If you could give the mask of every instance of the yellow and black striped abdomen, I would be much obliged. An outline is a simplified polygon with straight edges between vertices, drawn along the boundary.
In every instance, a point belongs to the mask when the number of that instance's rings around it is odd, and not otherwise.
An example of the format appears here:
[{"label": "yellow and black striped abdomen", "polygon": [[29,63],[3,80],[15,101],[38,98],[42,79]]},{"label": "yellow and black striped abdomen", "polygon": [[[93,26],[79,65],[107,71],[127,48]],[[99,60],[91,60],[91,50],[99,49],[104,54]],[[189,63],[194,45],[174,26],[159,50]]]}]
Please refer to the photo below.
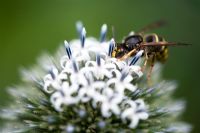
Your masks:
[{"label": "yellow and black striped abdomen", "polygon": [[161,51],[157,52],[156,53],[156,60],[162,63],[163,63],[167,60],[168,56],[168,48],[166,46],[162,46],[162,47]]}]

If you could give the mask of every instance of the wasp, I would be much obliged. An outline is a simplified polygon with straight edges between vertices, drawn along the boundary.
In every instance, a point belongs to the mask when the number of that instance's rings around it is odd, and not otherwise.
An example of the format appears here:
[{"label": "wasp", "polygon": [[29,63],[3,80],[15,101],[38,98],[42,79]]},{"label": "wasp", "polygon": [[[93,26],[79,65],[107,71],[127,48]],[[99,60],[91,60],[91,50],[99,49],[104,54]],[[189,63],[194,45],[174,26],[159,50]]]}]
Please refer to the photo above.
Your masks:
[{"label": "wasp", "polygon": [[162,22],[164,21],[158,21],[156,22],[151,24],[147,26],[135,34],[127,36],[122,43],[117,43],[117,45],[113,51],[112,54],[113,57],[118,58],[118,60],[125,60],[130,57],[133,57],[129,65],[134,65],[141,57],[145,57],[144,64],[142,68],[142,70],[143,72],[147,65],[147,63],[150,64],[150,69],[147,75],[148,81],[150,80],[150,76],[152,72],[155,62],[159,62],[163,63],[167,60],[168,56],[168,46],[182,46],[191,45],[189,44],[180,43],[172,42],[168,42],[162,37],[154,33],[150,34],[145,34],[144,32],[148,31],[148,30],[156,28],[166,24]]}]

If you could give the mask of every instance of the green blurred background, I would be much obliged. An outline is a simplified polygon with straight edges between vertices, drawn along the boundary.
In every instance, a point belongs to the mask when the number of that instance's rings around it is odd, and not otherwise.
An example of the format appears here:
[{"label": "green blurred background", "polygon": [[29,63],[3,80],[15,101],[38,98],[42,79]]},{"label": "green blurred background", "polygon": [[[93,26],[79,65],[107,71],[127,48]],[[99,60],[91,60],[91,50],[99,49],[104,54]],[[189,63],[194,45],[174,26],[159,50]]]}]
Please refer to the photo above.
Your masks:
[{"label": "green blurred background", "polygon": [[188,122],[194,125],[193,133],[200,133],[200,127],[199,125],[200,121],[199,116],[200,108],[199,104],[200,98],[199,75],[199,59],[200,39],[199,35],[200,13],[200,0],[154,0],[150,1],[144,0],[101,0],[97,1],[87,0],[56,0],[58,1],[50,0],[0,0],[0,105],[5,105],[8,98],[5,88],[20,81],[19,76],[18,69],[23,66],[28,67],[37,62],[36,59],[43,51],[55,52],[59,45],[65,39],[70,40],[76,37],[75,22],[80,19],[85,25],[87,30],[88,36],[93,35],[99,38],[99,31],[102,24],[106,22],[109,26],[114,25],[115,27],[117,40],[119,41],[132,30],[138,30],[143,26],[159,19],[165,19],[170,24],[165,27],[152,31],[162,35],[168,40],[173,41],[184,42],[193,44],[191,47],[177,48],[170,48],[170,55],[169,59],[165,65],[164,76],[167,79],[175,79],[180,83],[179,88],[176,92],[175,96],[178,98],[183,98],[187,100],[187,110],[185,111],[183,119]]}]

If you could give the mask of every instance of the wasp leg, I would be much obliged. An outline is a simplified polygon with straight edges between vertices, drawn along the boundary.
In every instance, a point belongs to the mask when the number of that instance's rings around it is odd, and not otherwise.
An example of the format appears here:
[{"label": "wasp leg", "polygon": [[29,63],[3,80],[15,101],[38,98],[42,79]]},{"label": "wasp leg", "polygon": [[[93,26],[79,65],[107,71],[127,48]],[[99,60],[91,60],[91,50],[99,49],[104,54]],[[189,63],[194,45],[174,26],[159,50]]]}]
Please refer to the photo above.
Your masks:
[{"label": "wasp leg", "polygon": [[155,55],[153,55],[152,58],[152,60],[149,71],[147,75],[148,86],[149,85],[150,87],[152,83],[151,82],[151,75],[155,62]]},{"label": "wasp leg", "polygon": [[137,49],[135,49],[131,50],[128,54],[126,54],[117,60],[123,61],[121,60],[124,60],[128,58],[137,51],[135,50]]},{"label": "wasp leg", "polygon": [[145,54],[145,59],[143,67],[141,69],[142,72],[144,72],[146,68],[148,60],[148,56],[146,52]]}]

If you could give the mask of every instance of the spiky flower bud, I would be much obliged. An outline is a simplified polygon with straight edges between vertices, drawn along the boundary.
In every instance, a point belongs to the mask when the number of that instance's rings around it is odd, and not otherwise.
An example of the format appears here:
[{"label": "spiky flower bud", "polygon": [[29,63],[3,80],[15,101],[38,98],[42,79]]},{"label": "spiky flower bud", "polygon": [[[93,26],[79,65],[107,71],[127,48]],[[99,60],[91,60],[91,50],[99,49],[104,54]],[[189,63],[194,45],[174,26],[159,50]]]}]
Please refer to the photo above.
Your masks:
[{"label": "spiky flower bud", "polygon": [[153,87],[149,87],[141,69],[140,64],[136,62],[137,55],[124,61],[120,61],[111,56],[116,44],[113,38],[109,41],[106,41],[107,26],[104,24],[101,29],[99,41],[94,38],[86,38],[86,30],[80,22],[77,25],[77,29],[80,39],[69,42],[64,41],[64,46],[57,52],[55,56],[45,55],[39,59],[39,65],[34,66],[31,70],[23,70],[22,75],[23,83],[8,90],[13,97],[13,101],[8,108],[1,110],[1,117],[5,122],[1,132],[65,132],[69,133],[78,132],[116,132],[120,133],[125,132],[147,133],[164,132],[170,133],[174,132],[181,133],[186,133],[190,131],[190,126],[182,122],[179,122],[179,116],[182,112],[185,106],[184,101],[175,101],[171,96],[176,87],[176,83],[162,80],[161,75],[161,65],[157,64],[152,74],[152,81]]}]

